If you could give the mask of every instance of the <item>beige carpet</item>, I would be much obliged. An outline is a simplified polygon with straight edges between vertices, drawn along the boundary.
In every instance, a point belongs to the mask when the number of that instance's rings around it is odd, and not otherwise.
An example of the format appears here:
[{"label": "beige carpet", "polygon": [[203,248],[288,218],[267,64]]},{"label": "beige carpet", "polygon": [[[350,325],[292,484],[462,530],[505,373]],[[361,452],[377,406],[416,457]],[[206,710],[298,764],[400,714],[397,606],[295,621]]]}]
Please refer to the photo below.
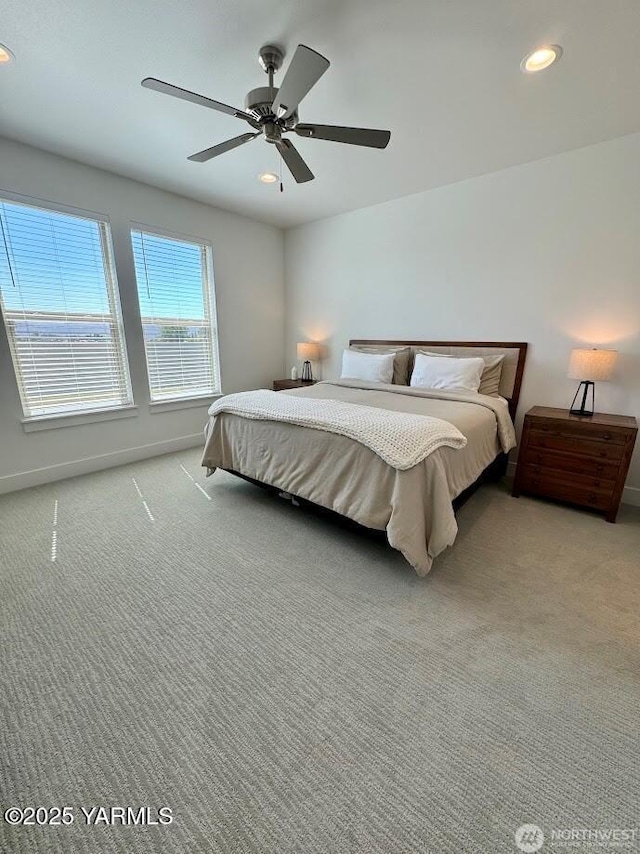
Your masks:
[{"label": "beige carpet", "polygon": [[[548,840],[554,828],[634,828],[640,825],[639,714],[640,511],[624,507],[615,527],[590,514],[530,499],[512,499],[503,486],[486,486],[460,510],[460,538],[424,580],[383,543],[294,507],[222,472],[204,480],[195,450],[6,496],[0,500],[0,618],[1,642],[0,801],[3,806],[72,806],[75,822],[67,827],[10,827],[0,821],[0,848],[3,852],[61,854],[248,852],[263,854],[367,854],[515,852],[514,831],[526,821],[540,825]],[[80,809],[94,806],[171,807],[175,821],[169,826],[87,826]]]}]

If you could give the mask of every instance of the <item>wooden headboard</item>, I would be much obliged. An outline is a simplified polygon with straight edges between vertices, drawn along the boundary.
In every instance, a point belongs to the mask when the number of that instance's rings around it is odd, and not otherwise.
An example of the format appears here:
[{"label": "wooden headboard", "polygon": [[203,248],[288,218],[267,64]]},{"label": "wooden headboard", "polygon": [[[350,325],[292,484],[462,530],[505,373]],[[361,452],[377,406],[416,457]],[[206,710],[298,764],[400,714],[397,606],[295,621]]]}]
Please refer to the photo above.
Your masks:
[{"label": "wooden headboard", "polygon": [[520,393],[528,345],[522,342],[477,342],[455,341],[418,341],[351,339],[349,345],[359,345],[422,348],[446,355],[471,356],[479,356],[504,353],[505,359],[499,393],[509,401],[509,409],[512,419],[515,419]]}]

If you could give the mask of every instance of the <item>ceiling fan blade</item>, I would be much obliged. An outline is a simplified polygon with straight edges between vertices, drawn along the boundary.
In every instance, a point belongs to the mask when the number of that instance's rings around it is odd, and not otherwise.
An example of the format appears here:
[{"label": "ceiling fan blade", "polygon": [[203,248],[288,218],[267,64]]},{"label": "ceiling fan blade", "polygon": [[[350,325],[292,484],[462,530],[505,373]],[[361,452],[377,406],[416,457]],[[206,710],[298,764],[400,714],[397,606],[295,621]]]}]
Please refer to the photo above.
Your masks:
[{"label": "ceiling fan blade", "polygon": [[194,154],[188,157],[188,160],[195,162],[205,162],[217,156],[233,149],[260,135],[258,131],[257,133],[246,133]]},{"label": "ceiling fan blade", "polygon": [[303,183],[314,179],[314,176],[300,154],[290,141],[285,139],[276,143],[276,146],[292,175],[297,183]]},{"label": "ceiling fan blade", "polygon": [[294,129],[299,136],[375,148],[382,149],[389,144],[391,131],[359,128],[309,124],[298,124]]},{"label": "ceiling fan blade", "polygon": [[149,89],[216,110],[245,120],[251,124],[254,128],[260,128],[259,124],[249,115],[243,111],[185,89],[170,84],[152,77],[147,77],[140,82],[142,86]]},{"label": "ceiling fan blade", "polygon": [[276,98],[272,106],[273,114],[280,118],[290,116],[297,108],[300,102],[330,66],[330,62],[324,57],[315,51],[303,45],[298,45],[284,77]]}]

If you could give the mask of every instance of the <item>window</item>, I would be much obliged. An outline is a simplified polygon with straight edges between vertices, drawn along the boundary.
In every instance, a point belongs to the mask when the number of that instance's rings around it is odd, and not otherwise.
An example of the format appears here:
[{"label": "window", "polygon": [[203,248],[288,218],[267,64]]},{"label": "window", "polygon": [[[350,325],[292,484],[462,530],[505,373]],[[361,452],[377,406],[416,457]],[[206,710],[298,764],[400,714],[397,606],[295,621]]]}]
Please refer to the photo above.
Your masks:
[{"label": "window", "polygon": [[220,391],[218,352],[213,293],[211,250],[205,243],[187,241],[133,229],[132,240],[139,300],[144,336],[151,401],[155,402],[214,395]]},{"label": "window", "polygon": [[0,301],[25,416],[29,419],[130,406],[132,397],[110,239],[108,223],[100,218],[64,213],[0,199]]}]

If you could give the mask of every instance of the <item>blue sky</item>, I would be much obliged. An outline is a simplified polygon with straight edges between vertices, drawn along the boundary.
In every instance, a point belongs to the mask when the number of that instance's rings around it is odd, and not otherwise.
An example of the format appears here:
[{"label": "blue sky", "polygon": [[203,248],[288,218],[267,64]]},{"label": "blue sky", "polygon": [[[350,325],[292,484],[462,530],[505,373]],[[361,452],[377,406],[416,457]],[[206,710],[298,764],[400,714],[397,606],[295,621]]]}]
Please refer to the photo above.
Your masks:
[{"label": "blue sky", "polygon": [[[110,310],[103,259],[100,226],[95,221],[8,202],[0,202],[0,283],[5,309],[16,311],[65,312],[69,314],[108,314]],[[132,233],[132,243],[142,316],[175,319],[200,319],[204,317],[204,302],[202,288],[200,246],[149,234],[141,235],[140,231]]]}]

